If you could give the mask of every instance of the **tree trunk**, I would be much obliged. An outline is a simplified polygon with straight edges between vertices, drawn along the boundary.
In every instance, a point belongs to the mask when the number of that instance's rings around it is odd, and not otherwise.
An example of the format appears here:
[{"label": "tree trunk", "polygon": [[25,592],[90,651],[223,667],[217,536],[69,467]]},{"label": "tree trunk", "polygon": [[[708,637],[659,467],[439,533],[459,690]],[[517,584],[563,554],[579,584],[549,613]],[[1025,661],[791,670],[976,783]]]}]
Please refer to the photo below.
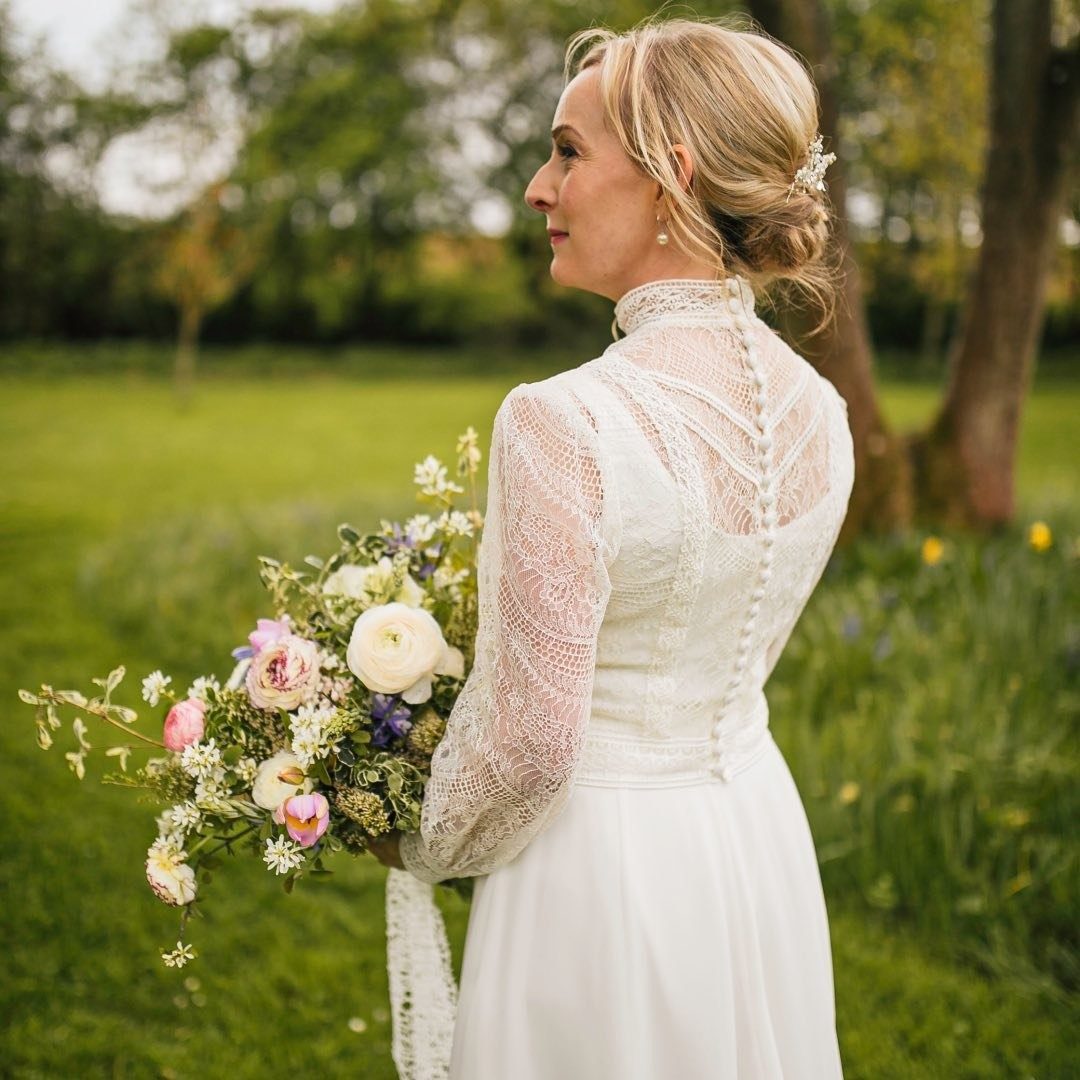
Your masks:
[{"label": "tree trunk", "polygon": [[[888,429],[878,403],[872,367],[872,352],[859,272],[848,233],[845,214],[846,180],[841,158],[829,167],[827,182],[834,211],[834,236],[841,276],[836,317],[820,335],[808,335],[817,320],[813,311],[789,311],[784,316],[784,331],[795,341],[801,353],[832,381],[847,402],[855,452],[855,484],[841,536],[842,541],[866,530],[891,530],[909,523],[913,505],[911,469],[904,442]],[[765,31],[796,49],[811,66],[822,106],[820,129],[833,146],[837,144],[839,112],[835,77],[838,68],[829,16],[822,0],[750,0],[749,9]]]},{"label": "tree trunk", "polygon": [[202,319],[202,310],[197,304],[182,303],[180,311],[178,342],[174,371],[174,381],[177,394],[182,406],[187,406],[191,401],[198,350],[199,333]]},{"label": "tree trunk", "polygon": [[949,354],[949,385],[940,410],[928,430],[910,441],[921,517],[963,527],[993,527],[1011,520],[1015,511],[1014,466],[1022,405],[1030,384],[1044,316],[1046,287],[1075,147],[1080,81],[1080,42],[1068,51],[1051,46],[1051,0],[998,0],[994,2],[989,145],[982,197],[983,238],[965,309]]}]

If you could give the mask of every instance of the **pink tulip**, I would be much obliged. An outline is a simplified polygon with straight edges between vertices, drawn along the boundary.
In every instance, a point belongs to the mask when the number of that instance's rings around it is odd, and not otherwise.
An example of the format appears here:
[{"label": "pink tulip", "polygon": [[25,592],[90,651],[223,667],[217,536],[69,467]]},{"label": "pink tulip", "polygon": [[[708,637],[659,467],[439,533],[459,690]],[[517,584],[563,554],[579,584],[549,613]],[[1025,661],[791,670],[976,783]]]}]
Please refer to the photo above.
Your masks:
[{"label": "pink tulip", "polygon": [[287,619],[278,620],[264,619],[259,618],[257,622],[257,629],[248,636],[254,655],[257,655],[264,648],[291,634],[290,624]]},{"label": "pink tulip", "polygon": [[313,846],[325,832],[329,824],[329,805],[327,800],[321,793],[293,796],[285,800],[274,813],[274,820],[280,824],[285,824],[287,831],[291,838],[305,848]]},{"label": "pink tulip", "polygon": [[197,698],[189,698],[173,705],[169,711],[164,722],[163,740],[166,747],[170,750],[179,752],[188,746],[201,740],[205,729],[204,717],[207,703]]}]

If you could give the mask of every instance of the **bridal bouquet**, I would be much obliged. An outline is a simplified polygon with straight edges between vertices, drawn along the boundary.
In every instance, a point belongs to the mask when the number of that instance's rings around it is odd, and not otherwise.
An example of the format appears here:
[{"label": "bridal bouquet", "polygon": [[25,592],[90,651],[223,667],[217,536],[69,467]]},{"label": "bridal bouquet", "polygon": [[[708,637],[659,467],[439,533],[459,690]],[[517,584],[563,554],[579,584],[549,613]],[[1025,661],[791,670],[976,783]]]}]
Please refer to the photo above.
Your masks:
[{"label": "bridal bouquet", "polygon": [[[142,680],[142,696],[151,708],[163,710],[160,739],[136,729],[137,712],[110,699],[126,673],[122,665],[94,683],[103,691],[92,699],[75,690],[18,691],[21,699],[36,708],[38,745],[49,750],[64,707],[74,708],[74,748],[64,755],[79,780],[92,747],[84,714],[124,733],[124,741],[104,748],[120,769],[102,780],[145,790],[163,807],[146,861],[147,882],[161,901],[180,909],[180,934],[175,948],[161,953],[165,964],[180,968],[196,955],[183,933],[223,852],[251,852],[282,879],[286,892],[304,875],[328,874],[325,857],[340,850],[363,854],[369,840],[393,830],[416,831],[431,758],[471,664],[477,617],[476,564],[483,518],[476,508],[477,434],[471,426],[457,441],[457,475],[468,480],[473,505],[467,513],[454,508],[454,496],[466,493],[433,455],[414,467],[419,498],[433,504],[438,514],[418,514],[403,524],[382,520],[379,531],[365,536],[347,524],[338,528],[339,549],[327,558],[306,557],[304,570],[261,556],[260,577],[269,594],[273,618],[260,618],[246,645],[233,651],[234,667],[223,685],[214,675],[199,676],[182,695],[160,670]],[[467,895],[471,878],[445,883]],[[130,760],[138,749],[151,752],[141,765]]]}]

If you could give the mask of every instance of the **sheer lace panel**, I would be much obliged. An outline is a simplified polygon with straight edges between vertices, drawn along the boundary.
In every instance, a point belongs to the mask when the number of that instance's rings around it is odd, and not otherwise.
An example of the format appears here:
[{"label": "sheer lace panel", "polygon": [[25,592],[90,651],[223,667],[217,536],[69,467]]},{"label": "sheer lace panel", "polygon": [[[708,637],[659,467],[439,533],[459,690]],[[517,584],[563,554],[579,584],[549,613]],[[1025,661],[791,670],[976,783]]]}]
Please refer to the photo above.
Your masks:
[{"label": "sheer lace panel", "polygon": [[479,620],[474,666],[449,718],[446,733],[435,753],[424,801],[421,832],[402,837],[402,859],[413,874],[430,882],[485,873],[514,857],[565,802],[588,722],[596,658],[596,640],[610,593],[604,538],[605,495],[597,433],[586,409],[567,391],[545,384],[519,386],[509,394],[496,415],[490,456],[487,512],[479,559]]},{"label": "sheer lace panel", "polygon": [[711,325],[702,325],[698,314],[694,323],[683,325],[674,313],[637,324],[636,330],[605,353],[633,366],[648,379],[620,379],[617,370],[609,374],[613,386],[666,470],[675,478],[669,443],[657,422],[658,409],[673,412],[691,440],[701,477],[705,479],[711,527],[721,533],[745,535],[762,531],[759,495],[763,481],[759,448],[762,429],[772,439],[772,482],[776,496],[776,526],[781,528],[810,512],[830,492],[829,429],[823,421],[826,389],[819,376],[759,319],[751,326],[764,385],[759,387],[747,363],[740,333],[720,312]]}]

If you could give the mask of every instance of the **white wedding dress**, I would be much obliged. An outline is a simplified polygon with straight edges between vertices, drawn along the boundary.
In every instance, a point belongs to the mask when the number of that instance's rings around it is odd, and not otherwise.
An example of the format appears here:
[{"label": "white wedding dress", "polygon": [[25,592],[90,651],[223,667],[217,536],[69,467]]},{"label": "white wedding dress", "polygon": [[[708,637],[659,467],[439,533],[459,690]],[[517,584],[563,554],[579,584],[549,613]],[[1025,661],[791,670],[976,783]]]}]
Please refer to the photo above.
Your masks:
[{"label": "white wedding dress", "polygon": [[[799,792],[769,729],[764,685],[834,546],[852,488],[853,456],[845,404],[833,387],[753,314],[753,293],[743,279],[654,281],[624,294],[614,311],[625,336],[581,367],[511,390],[496,414],[489,465],[487,517],[479,557],[480,616],[475,663],[432,762],[419,833],[403,837],[401,854],[408,871],[390,871],[388,926],[397,1064],[406,1080],[446,1075],[459,1080],[824,1080],[841,1076],[827,916],[813,842]],[[432,882],[476,875],[459,988],[446,985],[447,957],[436,908],[423,900]]]}]

